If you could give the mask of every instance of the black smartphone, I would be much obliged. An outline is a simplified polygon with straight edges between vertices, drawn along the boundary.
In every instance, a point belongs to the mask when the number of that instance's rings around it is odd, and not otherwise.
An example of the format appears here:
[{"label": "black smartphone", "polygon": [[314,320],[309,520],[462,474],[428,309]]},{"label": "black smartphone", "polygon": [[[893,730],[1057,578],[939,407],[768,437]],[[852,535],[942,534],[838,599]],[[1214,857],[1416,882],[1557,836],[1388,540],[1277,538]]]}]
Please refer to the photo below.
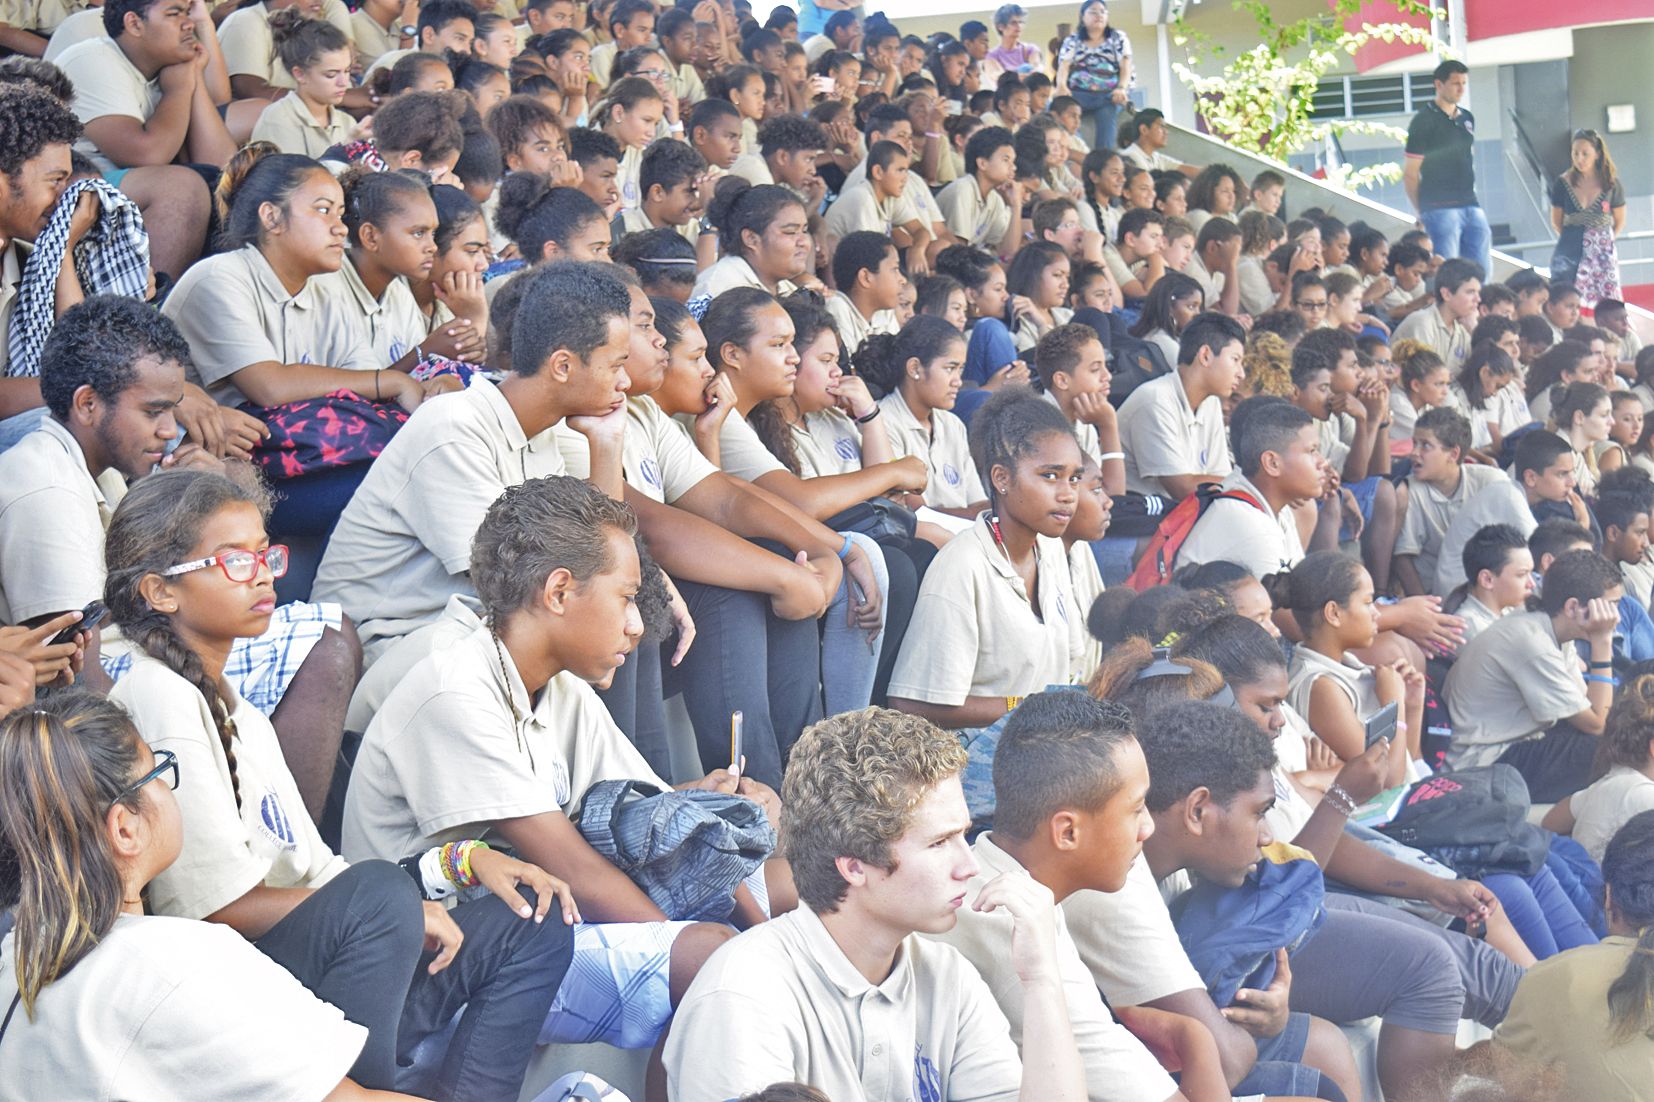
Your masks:
[{"label": "black smartphone", "polygon": [[1365,746],[1370,747],[1381,738],[1393,739],[1396,732],[1400,704],[1392,703],[1385,706],[1368,718],[1365,723]]},{"label": "black smartphone", "polygon": [[83,608],[81,620],[60,631],[48,641],[48,646],[54,646],[72,642],[76,636],[82,632],[94,629],[105,619],[108,613],[107,606],[100,600],[93,600]]}]

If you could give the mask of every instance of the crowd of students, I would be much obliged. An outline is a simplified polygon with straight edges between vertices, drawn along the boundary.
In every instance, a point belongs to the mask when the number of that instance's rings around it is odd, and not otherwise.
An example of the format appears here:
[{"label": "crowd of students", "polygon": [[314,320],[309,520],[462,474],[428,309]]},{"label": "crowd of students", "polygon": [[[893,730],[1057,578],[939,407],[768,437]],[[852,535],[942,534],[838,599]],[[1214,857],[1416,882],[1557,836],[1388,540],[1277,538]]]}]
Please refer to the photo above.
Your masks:
[{"label": "crowd of students", "polygon": [[[536,1044],[597,1042],[648,1051],[651,1099],[1361,1099],[1364,1081],[1340,1025],[1376,1024],[1376,1077],[1390,1100],[1443,1098],[1472,1078],[1492,1097],[1646,1098],[1654,1061],[1654,573],[1654,363],[1619,304],[1524,270],[1502,284],[1416,230],[1398,237],[1284,204],[1285,178],[1174,159],[1161,113],[1132,107],[1132,46],[1094,0],[1051,54],[1026,41],[1016,5],[926,41],[833,3],[755,18],[745,0],[492,0],[105,1],[101,6],[15,5],[0,33],[0,316],[0,827],[0,1097],[112,1097],[517,1099]],[[588,804],[620,783],[675,815],[723,801],[764,842],[696,906],[628,862]],[[1462,833],[1426,842],[1382,830],[1406,786],[1515,823],[1508,844]],[[711,849],[693,839],[660,844],[693,880]],[[1491,1042],[1456,1051],[1461,1019],[1495,1030]],[[680,696],[694,742],[671,737]]]}]

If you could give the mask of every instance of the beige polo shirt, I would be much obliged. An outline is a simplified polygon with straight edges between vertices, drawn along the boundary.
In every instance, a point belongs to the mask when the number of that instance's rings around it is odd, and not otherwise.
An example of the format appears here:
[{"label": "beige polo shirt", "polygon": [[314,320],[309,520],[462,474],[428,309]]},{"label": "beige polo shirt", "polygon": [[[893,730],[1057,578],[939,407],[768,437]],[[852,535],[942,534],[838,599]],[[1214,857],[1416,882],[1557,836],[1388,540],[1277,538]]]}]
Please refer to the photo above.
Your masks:
[{"label": "beige polo shirt", "polygon": [[423,342],[430,330],[430,321],[420,308],[405,277],[396,277],[389,282],[381,297],[375,298],[363,282],[351,259],[347,256],[338,272],[318,278],[318,283],[328,297],[339,300],[340,312],[349,319],[351,330],[347,339],[355,346],[371,348],[375,364],[387,368]]},{"label": "beige polo shirt", "polygon": [[1426,308],[1410,314],[1398,324],[1392,336],[1392,342],[1407,339],[1415,340],[1436,352],[1455,376],[1468,356],[1471,346],[1471,333],[1457,321],[1443,322],[1439,308]]},{"label": "beige polo shirt", "polygon": [[396,640],[361,676],[351,697],[345,723],[345,731],[365,732],[386,699],[412,668],[430,654],[447,648],[485,623],[482,604],[478,598],[465,594],[454,594],[436,620]]},{"label": "beige polo shirt", "polygon": [[1264,494],[1237,469],[1230,472],[1220,485],[1222,489],[1248,493],[1263,506],[1261,510],[1244,501],[1222,498],[1213,501],[1188,534],[1177,555],[1176,566],[1225,561],[1243,565],[1257,578],[1289,571],[1306,557],[1292,508],[1288,505],[1272,515]]},{"label": "beige polo shirt", "polygon": [[[1085,1067],[1089,1102],[1164,1102],[1178,1092],[1177,1085],[1143,1044],[1112,1016],[1080,955],[1066,922],[1060,907],[1055,917],[1056,961],[1074,1038]],[[980,974],[1010,1024],[1012,1040],[1020,1047],[1023,1043],[1023,986],[1010,955],[1014,921],[1005,911],[977,912],[968,905],[960,908],[954,928],[933,938],[958,950]],[[1023,881],[1032,877],[1018,861],[995,844],[991,833],[979,836],[972,846],[980,871],[965,887],[972,901],[989,882],[1003,875]]]},{"label": "beige polo shirt", "polygon": [[894,310],[879,310],[869,319],[864,316],[846,294],[833,290],[826,297],[825,306],[841,339],[852,354],[857,351],[871,334],[894,334],[900,330]]},{"label": "beige polo shirt", "polygon": [[1638,950],[1635,938],[1615,935],[1598,944],[1578,947],[1531,966],[1518,986],[1507,1015],[1495,1031],[1493,1043],[1537,1065],[1552,1065],[1561,1073],[1562,1085],[1557,1097],[1598,1102],[1641,1102],[1649,1097],[1649,1068],[1654,1065],[1654,1039],[1639,1033],[1623,1043],[1614,1043],[1607,997],[1608,988],[1625,973]]},{"label": "beige polo shirt", "polygon": [[1357,432],[1355,420],[1346,413],[1333,413],[1329,418],[1315,420],[1321,453],[1333,470],[1341,474],[1352,449]]},{"label": "beige polo shirt", "polygon": [[[105,529],[119,496],[112,502],[88,471],[84,452],[67,427],[50,415],[38,427],[0,455],[0,620],[13,625],[41,615],[79,609],[102,595],[105,576],[103,549]],[[117,495],[121,479],[112,473],[105,481]]]},{"label": "beige polo shirt", "polygon": [[635,208],[622,210],[620,217],[623,234],[642,232],[657,228],[665,228],[673,230],[693,245],[698,243],[699,233],[696,223],[692,220],[681,225],[664,225],[657,227],[650,218],[640,206]]},{"label": "beige polo shirt", "polygon": [[1128,491],[1148,495],[1170,495],[1161,479],[1167,475],[1228,475],[1232,468],[1220,399],[1215,395],[1208,396],[1197,410],[1191,406],[1178,369],[1144,384],[1132,392],[1118,412]]},{"label": "beige polo shirt", "polygon": [[1071,585],[1074,591],[1078,630],[1081,646],[1075,665],[1074,679],[1077,684],[1087,682],[1103,660],[1103,643],[1094,636],[1086,625],[1086,620],[1093,605],[1106,589],[1091,543],[1077,540],[1068,550]]},{"label": "beige polo shirt", "polygon": [[888,695],[947,706],[958,706],[971,696],[997,697],[1030,695],[1051,685],[1070,683],[1082,644],[1083,613],[1076,608],[1066,551],[1059,540],[1036,536],[1038,610],[1032,606],[1026,584],[993,539],[985,517],[981,518],[939,550],[922,582],[910,624],[893,671]]},{"label": "beige polo shirt", "polygon": [[[1427,591],[1436,592],[1436,576],[1444,539],[1455,515],[1474,497],[1487,487],[1501,481],[1509,483],[1509,478],[1499,468],[1480,465],[1462,465],[1459,484],[1452,494],[1444,494],[1434,486],[1421,480],[1415,475],[1408,478],[1408,503],[1401,531],[1396,542],[1395,554],[1416,556],[1415,566]],[[1462,576],[1462,543],[1459,548],[1460,568],[1456,573]]]},{"label": "beige polo shirt", "polygon": [[1464,621],[1463,641],[1467,643],[1500,618],[1502,614],[1497,614],[1487,607],[1472,593],[1453,612]]},{"label": "beige polo shirt", "polygon": [[701,1102],[735,1098],[780,1081],[806,1081],[837,1102],[968,1099],[974,1102],[1012,1102],[1019,1097],[1022,1068],[1007,1022],[984,981],[956,949],[913,934],[901,941],[890,976],[871,984],[848,959],[813,910],[801,904],[796,910],[746,931],[724,945],[704,965],[677,1009],[664,1054],[672,1102]]},{"label": "beige polo shirt", "polygon": [[357,56],[363,69],[371,67],[381,57],[390,52],[401,49],[401,36],[394,22],[391,28],[382,27],[364,9],[359,8],[350,15],[350,24]]},{"label": "beige polo shirt", "polygon": [[257,247],[249,245],[235,251],[206,257],[191,266],[179,279],[161,311],[174,322],[191,345],[192,359],[188,379],[201,385],[221,404],[236,406],[249,400],[234,386],[233,374],[250,365],[263,362],[317,364],[369,372],[382,367],[371,347],[355,339],[356,329],[341,297],[327,293],[327,276],[312,277],[297,294],[289,294]]},{"label": "beige polo shirt", "polygon": [[835,408],[806,414],[802,423],[790,426],[795,453],[803,471],[801,477],[816,477],[853,473],[862,469],[860,429],[850,417]]},{"label": "beige polo shirt", "polygon": [[391,68],[404,57],[421,51],[413,47],[403,48],[399,47],[380,54],[365,70],[363,76],[363,84],[370,83],[373,74],[381,70]]},{"label": "beige polo shirt", "polygon": [[600,88],[607,89],[610,82],[613,63],[618,55],[618,45],[611,40],[594,46],[590,53],[590,73],[592,78]]},{"label": "beige polo shirt", "polygon": [[[1538,526],[1523,490],[1509,476],[1490,480],[1452,513],[1440,541],[1435,565],[1433,594],[1445,597],[1467,580],[1463,565],[1463,551],[1470,538],[1483,527],[1494,524],[1509,524],[1526,539]],[[1466,472],[1478,468],[1466,467]]]},{"label": "beige polo shirt", "polygon": [[[650,396],[628,398],[626,405],[626,421],[622,460],[623,477],[631,488],[658,502],[671,504],[719,469],[697,450],[688,434],[682,431]],[[590,478],[590,453],[588,439],[561,423],[554,431],[569,475],[582,478]]]},{"label": "beige polo shirt", "polygon": [[[699,273],[691,297],[709,296],[714,298],[726,291],[738,287],[751,287],[769,291],[745,257],[728,254]],[[786,280],[780,280],[774,294],[784,297],[797,289],[796,285]]]},{"label": "beige polo shirt", "polygon": [[987,495],[970,453],[967,429],[963,421],[950,411],[932,410],[928,427],[919,422],[899,391],[893,391],[879,401],[887,435],[895,457],[917,456],[925,461],[929,478],[924,498],[931,507],[964,509],[986,501]]},{"label": "beige polo shirt", "polygon": [[[134,66],[114,40],[103,36],[89,39],[66,49],[55,62],[73,84],[75,93],[71,106],[78,119],[84,124],[106,116],[127,117],[146,124],[163,96],[157,79],[148,79]],[[84,133],[73,148],[90,159],[106,174],[120,167],[99,149]]]},{"label": "beige polo shirt", "polygon": [[943,190],[937,198],[946,228],[963,240],[998,256],[1003,238],[1012,221],[1012,215],[1003,197],[994,189],[983,195],[974,174],[957,179]]},{"label": "beige polo shirt", "polygon": [[72,46],[91,39],[108,37],[102,19],[102,6],[75,12],[67,16],[52,32],[41,59],[55,64],[58,58]]},{"label": "beige polo shirt", "polygon": [[295,86],[292,76],[280,63],[277,57],[269,22],[270,11],[264,2],[256,2],[233,12],[218,28],[218,36],[229,76],[244,75],[257,77],[278,88],[291,88]]},{"label": "beige polo shirt", "polygon": [[1461,650],[1446,679],[1445,701],[1454,719],[1453,739],[1446,760],[1454,769],[1490,765],[1515,744],[1542,736],[1553,724],[1590,708],[1576,648],[1558,642],[1549,616],[1540,611],[1507,615],[1485,629]]},{"label": "beige polo shirt", "polygon": [[393,640],[436,618],[452,594],[472,592],[468,576],[472,541],[486,511],[506,488],[533,478],[565,474],[565,466],[551,431],[529,439],[497,386],[477,377],[465,391],[438,396],[423,403],[375,461],[341,516],[316,575],[312,600],[338,602],[356,623],[370,662]]},{"label": "beige polo shirt", "polygon": [[641,202],[641,191],[640,184],[642,148],[635,146],[626,146],[618,165],[616,184],[620,194],[623,209],[637,208]]},{"label": "beige polo shirt", "polygon": [[1569,808],[1575,819],[1571,835],[1589,854],[1594,861],[1601,863],[1608,843],[1624,824],[1637,814],[1654,809],[1654,780],[1641,770],[1621,765],[1615,767],[1587,788],[1568,797]]},{"label": "beige polo shirt", "polygon": [[365,734],[352,773],[344,812],[342,849],[355,860],[399,858],[452,840],[486,837],[494,822],[551,812],[572,813],[593,783],[610,779],[640,780],[667,791],[671,786],[655,774],[612,719],[593,688],[568,671],[559,674],[532,700],[512,659],[486,626],[481,626],[415,665],[386,699]]},{"label": "beige polo shirt", "polygon": [[871,184],[865,180],[855,185],[846,187],[829,207],[824,218],[827,233],[836,238],[842,238],[853,232],[864,231],[890,236],[893,229],[917,220],[917,215],[904,195],[884,197],[875,194]]},{"label": "beige polo shirt", "polygon": [[1205,991],[1205,985],[1186,955],[1146,859],[1140,855],[1131,867],[1123,889],[1115,894],[1084,890],[1068,897],[1060,904],[1068,928],[1081,957],[1105,999],[1113,1006],[1138,1006],[1187,990]]},{"label": "beige polo shirt", "polygon": [[1331,681],[1347,700],[1358,719],[1365,720],[1382,708],[1376,692],[1376,679],[1373,669],[1347,653],[1342,660],[1336,660],[1305,645],[1299,645],[1294,650],[1289,669],[1289,688],[1287,701],[1300,716],[1311,715],[1311,698],[1314,684],[1323,678]]},{"label": "beige polo shirt", "polygon": [[753,483],[766,474],[787,470],[763,442],[750,424],[740,412],[732,409],[726,417],[720,430],[719,439],[721,466],[726,473]]},{"label": "beige polo shirt", "polygon": [[672,75],[673,90],[679,101],[681,112],[687,112],[688,108],[706,98],[706,94],[703,82],[692,64],[687,62],[677,66]]},{"label": "beige polo shirt", "polygon": [[318,158],[330,147],[350,140],[356,130],[356,121],[344,111],[332,107],[328,108],[328,121],[325,125],[317,121],[309,108],[295,91],[274,102],[261,113],[252,133],[252,140],[273,142],[282,152]]},{"label": "beige polo shirt", "polygon": [[308,814],[268,718],[230,690],[229,704],[236,734],[233,743],[241,802],[238,809],[226,754],[205,698],[191,683],[129,641],[105,641],[106,654],[131,654],[133,664],[108,693],[110,700],[126,709],[144,740],[156,751],[167,749],[178,756],[179,779],[175,794],[183,822],[183,847],[179,857],[148,884],[148,900],[152,913],[199,920],[213,914],[257,886],[319,888],[345,869],[346,863],[328,848]]},{"label": "beige polo shirt", "polygon": [[[945,220],[936,196],[919,171],[910,171],[903,195],[927,229]],[[860,163],[846,175],[842,191],[866,180],[867,160],[865,156]]]}]

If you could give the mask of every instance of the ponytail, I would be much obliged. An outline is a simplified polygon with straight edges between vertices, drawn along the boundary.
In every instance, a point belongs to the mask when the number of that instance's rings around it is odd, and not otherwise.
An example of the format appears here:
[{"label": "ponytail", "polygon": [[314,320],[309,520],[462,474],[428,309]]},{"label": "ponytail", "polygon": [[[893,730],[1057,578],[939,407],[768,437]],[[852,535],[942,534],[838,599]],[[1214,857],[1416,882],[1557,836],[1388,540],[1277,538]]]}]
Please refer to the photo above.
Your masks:
[{"label": "ponytail", "polygon": [[926,368],[965,338],[950,323],[935,315],[919,314],[913,317],[895,334],[876,334],[869,336],[854,354],[855,373],[865,380],[876,398],[899,390],[908,360],[917,358]]},{"label": "ponytail", "polygon": [[404,202],[419,196],[429,198],[431,186],[423,174],[409,170],[378,172],[359,164],[348,169],[340,178],[345,200],[343,220],[348,230],[350,246],[361,246],[360,231],[365,223],[383,227],[389,219],[401,210]]},{"label": "ponytail", "polygon": [[324,19],[306,18],[294,7],[270,12],[268,19],[273,44],[282,70],[289,73],[295,68],[308,68],[317,63],[322,54],[333,51],[349,49],[351,42],[342,30]]},{"label": "ponytail", "polygon": [[1643,1037],[1654,1040],[1654,811],[1644,811],[1632,817],[1617,831],[1604,852],[1601,867],[1613,916],[1622,924],[1635,930],[1637,939],[1625,970],[1610,986],[1606,995],[1610,1018],[1610,1040],[1618,1045]]},{"label": "ponytail", "polygon": [[220,176],[213,196],[220,223],[219,246],[224,252],[258,244],[262,237],[263,225],[258,212],[266,202],[284,208],[292,194],[314,173],[327,171],[320,163],[304,156],[282,153],[272,142],[258,141],[244,146],[233,155]]}]

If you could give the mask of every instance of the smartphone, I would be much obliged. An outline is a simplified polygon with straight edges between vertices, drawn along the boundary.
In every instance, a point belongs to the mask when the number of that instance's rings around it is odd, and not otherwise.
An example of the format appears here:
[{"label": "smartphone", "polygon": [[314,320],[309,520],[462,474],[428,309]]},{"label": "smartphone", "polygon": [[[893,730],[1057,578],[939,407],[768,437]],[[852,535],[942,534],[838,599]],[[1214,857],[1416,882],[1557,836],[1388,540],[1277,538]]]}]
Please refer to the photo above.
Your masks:
[{"label": "smartphone", "polygon": [[1396,732],[1399,710],[1399,703],[1392,703],[1385,706],[1368,718],[1365,723],[1365,746],[1370,747],[1380,739],[1393,739]]},{"label": "smartphone", "polygon": [[93,600],[82,609],[82,619],[59,632],[48,641],[47,646],[55,646],[72,642],[78,634],[91,630],[97,627],[108,614],[107,606],[100,600]]},{"label": "smartphone", "polygon": [[742,731],[744,716],[742,711],[735,711],[731,718],[730,751],[730,759],[729,772],[739,775],[742,761]]},{"label": "smartphone", "polygon": [[817,94],[832,94],[836,88],[836,80],[830,76],[817,74],[811,77],[812,91]]},{"label": "smartphone", "polygon": [[964,110],[964,105],[956,100],[949,99],[944,102],[944,108],[946,115],[955,116],[962,114]]}]

